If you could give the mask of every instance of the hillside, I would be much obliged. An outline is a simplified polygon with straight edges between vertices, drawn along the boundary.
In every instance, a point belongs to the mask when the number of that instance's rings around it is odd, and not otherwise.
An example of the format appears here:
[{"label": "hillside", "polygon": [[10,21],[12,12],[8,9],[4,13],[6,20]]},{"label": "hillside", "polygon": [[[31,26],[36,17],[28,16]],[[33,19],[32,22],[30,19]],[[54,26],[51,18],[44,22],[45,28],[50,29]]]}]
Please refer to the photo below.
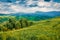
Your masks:
[{"label": "hillside", "polygon": [[0,40],[60,40],[60,17],[58,18],[54,18],[46,20],[36,22],[35,21],[36,25],[33,25],[29,27],[17,30],[10,31],[4,32],[0,32]]},{"label": "hillside", "polygon": [[[40,20],[50,19],[50,18],[55,18],[55,17],[60,16],[60,11],[57,12],[56,11],[52,11],[52,12],[36,12],[36,13],[11,13],[11,14],[0,14],[0,18],[1,18],[1,20],[5,21],[9,19],[9,17],[15,17],[18,20],[22,18],[25,18],[31,21],[40,21]],[[1,17],[3,17],[2,19]],[[6,17],[7,16],[7,17]],[[4,19],[4,20],[3,19]],[[2,21],[1,21],[2,22]]]}]

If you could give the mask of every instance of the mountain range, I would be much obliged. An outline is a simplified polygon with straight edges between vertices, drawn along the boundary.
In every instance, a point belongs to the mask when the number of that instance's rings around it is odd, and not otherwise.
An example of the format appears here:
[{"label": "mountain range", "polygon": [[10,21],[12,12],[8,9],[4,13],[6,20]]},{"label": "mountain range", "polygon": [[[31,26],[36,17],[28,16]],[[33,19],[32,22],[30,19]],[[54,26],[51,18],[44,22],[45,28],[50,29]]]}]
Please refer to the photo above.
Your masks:
[{"label": "mountain range", "polygon": [[56,16],[60,16],[60,11],[53,11],[51,12],[42,12],[30,13],[17,13],[5,14],[1,14],[0,12],[0,16],[8,15],[7,16],[9,15],[12,16],[36,16],[34,15],[43,16],[49,16],[53,17]]},{"label": "mountain range", "polygon": [[30,13],[17,13],[5,14],[0,14],[0,16],[16,16],[16,18],[20,19],[21,18],[25,18],[29,20],[35,20],[35,21],[47,19],[56,17],[60,16],[60,11],[56,12],[57,11],[53,11],[51,12],[42,12]]}]

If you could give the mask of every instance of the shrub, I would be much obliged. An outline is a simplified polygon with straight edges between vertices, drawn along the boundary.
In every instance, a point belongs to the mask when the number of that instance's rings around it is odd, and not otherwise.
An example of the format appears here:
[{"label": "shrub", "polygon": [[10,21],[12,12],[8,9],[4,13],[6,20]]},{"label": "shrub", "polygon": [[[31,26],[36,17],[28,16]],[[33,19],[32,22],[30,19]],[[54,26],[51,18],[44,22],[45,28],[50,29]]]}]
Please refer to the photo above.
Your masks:
[{"label": "shrub", "polygon": [[17,29],[21,28],[21,24],[18,22],[20,21],[16,22],[15,27],[15,29]]},{"label": "shrub", "polygon": [[0,31],[3,31],[3,27],[4,26],[0,25]]},{"label": "shrub", "polygon": [[3,38],[1,34],[0,35],[0,40],[3,40]]},{"label": "shrub", "polygon": [[11,23],[7,23],[9,24],[6,24],[8,29],[12,30],[13,28],[12,24]]},{"label": "shrub", "polygon": [[20,22],[21,25],[21,28],[28,27],[28,21],[26,19],[22,19],[18,21]]},{"label": "shrub", "polygon": [[2,25],[0,25],[0,31],[7,31],[8,29]]},{"label": "shrub", "polygon": [[13,27],[14,28],[15,28],[15,24],[16,20],[15,18],[9,18],[9,22]]},{"label": "shrub", "polygon": [[23,18],[24,19],[17,20],[14,18],[9,18],[8,21],[3,22],[0,26],[0,31],[6,31],[16,29],[27,27],[33,25],[33,22],[29,22],[28,20]]},{"label": "shrub", "polygon": [[32,35],[31,40],[38,40],[38,37],[34,36],[33,37]]},{"label": "shrub", "polygon": [[5,39],[8,40],[18,40],[14,37],[9,36]]},{"label": "shrub", "polygon": [[33,22],[29,22],[29,26],[33,25]]}]

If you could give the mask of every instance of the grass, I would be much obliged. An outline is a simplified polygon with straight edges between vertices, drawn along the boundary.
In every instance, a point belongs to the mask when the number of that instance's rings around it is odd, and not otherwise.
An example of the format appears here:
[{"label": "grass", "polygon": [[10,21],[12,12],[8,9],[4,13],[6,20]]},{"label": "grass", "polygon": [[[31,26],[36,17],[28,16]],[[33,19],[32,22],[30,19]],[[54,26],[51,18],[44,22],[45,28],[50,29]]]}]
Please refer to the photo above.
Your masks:
[{"label": "grass", "polygon": [[26,28],[25,28],[17,30],[10,31],[4,32],[0,32],[0,40],[60,40],[60,18],[55,18],[47,20],[46,20],[35,22],[37,24]]}]

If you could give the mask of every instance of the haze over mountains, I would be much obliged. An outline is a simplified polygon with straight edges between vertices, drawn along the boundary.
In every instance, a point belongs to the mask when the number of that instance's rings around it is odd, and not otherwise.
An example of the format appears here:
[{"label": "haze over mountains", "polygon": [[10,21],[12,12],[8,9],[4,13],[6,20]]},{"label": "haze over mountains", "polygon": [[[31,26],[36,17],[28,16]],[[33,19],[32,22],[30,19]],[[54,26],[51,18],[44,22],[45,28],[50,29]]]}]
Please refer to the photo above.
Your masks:
[{"label": "haze over mountains", "polygon": [[56,12],[57,11],[53,11],[51,12],[42,12],[30,13],[17,13],[5,14],[0,14],[0,16],[4,16],[2,17],[7,16],[6,18],[9,18],[11,16],[17,17],[15,18],[18,19],[25,18],[32,21],[38,21],[48,19],[58,17],[60,16],[60,11]]}]

